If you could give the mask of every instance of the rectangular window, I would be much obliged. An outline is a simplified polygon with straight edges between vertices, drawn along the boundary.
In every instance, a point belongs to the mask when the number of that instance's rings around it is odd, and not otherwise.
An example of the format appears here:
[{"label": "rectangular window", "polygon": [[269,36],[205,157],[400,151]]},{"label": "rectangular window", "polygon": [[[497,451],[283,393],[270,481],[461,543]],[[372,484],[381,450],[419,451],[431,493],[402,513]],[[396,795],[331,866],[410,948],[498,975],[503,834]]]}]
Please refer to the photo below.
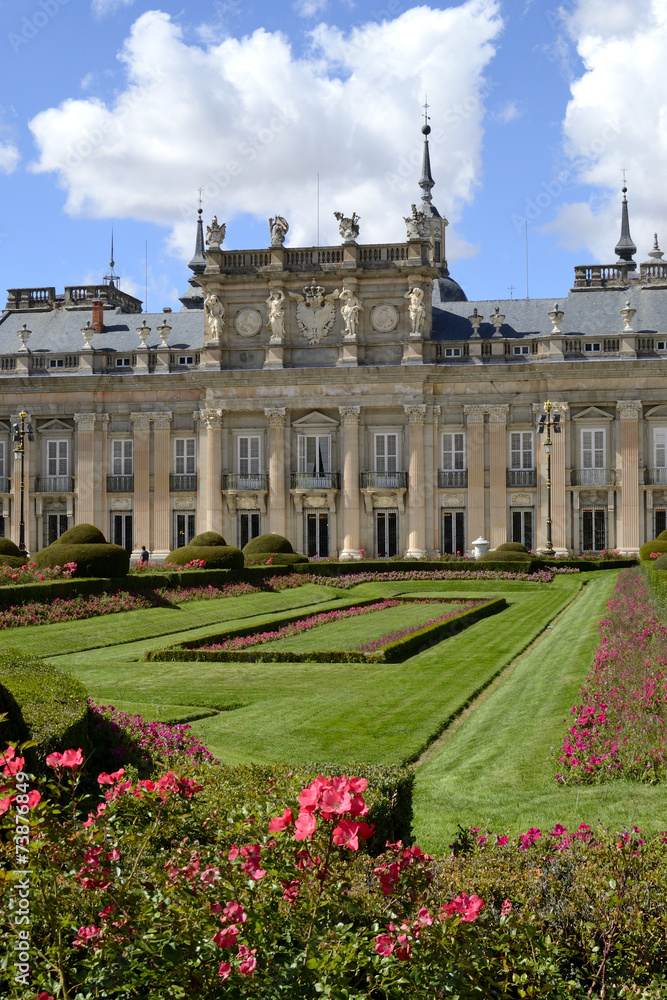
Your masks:
[{"label": "rectangular window", "polygon": [[119,476],[129,476],[133,475],[133,440],[112,440],[112,475]]},{"label": "rectangular window", "polygon": [[460,433],[444,433],[442,436],[442,469],[448,471],[465,470],[465,438],[463,432]]},{"label": "rectangular window", "polygon": [[445,348],[445,357],[461,357],[461,348]]},{"label": "rectangular window", "polygon": [[176,439],[174,443],[175,447],[175,475],[196,475],[196,443],[195,438],[189,438],[187,439]]},{"label": "rectangular window", "polygon": [[64,359],[49,359],[49,368],[64,368]]},{"label": "rectangular window", "polygon": [[606,548],[606,512],[604,508],[596,508],[594,509],[585,509],[581,511],[582,543],[582,550],[599,552]]},{"label": "rectangular window", "polygon": [[111,537],[114,543],[126,549],[130,555],[133,550],[133,514],[125,514],[111,513]]},{"label": "rectangular window", "polygon": [[179,356],[178,361],[179,366],[188,366],[193,365],[194,361],[194,356]]},{"label": "rectangular window", "polygon": [[527,549],[532,550],[534,542],[533,535],[533,510],[532,509],[513,510],[511,513],[511,541],[521,543],[525,545]]},{"label": "rectangular window", "polygon": [[667,454],[667,429],[663,428],[654,428],[654,468],[661,469],[665,468],[667,464],[666,460]]},{"label": "rectangular window", "polygon": [[583,469],[601,469],[605,467],[605,431],[602,429],[594,429],[592,430],[582,430],[581,435],[581,457]]},{"label": "rectangular window", "polygon": [[398,472],[398,434],[394,433],[388,433],[386,434],[375,434],[375,472],[381,473]]},{"label": "rectangular window", "polygon": [[464,531],[465,517],[464,512],[460,510],[455,511],[443,510],[442,541],[442,552],[450,554],[460,554],[462,557],[465,553],[465,529]]},{"label": "rectangular window", "polygon": [[514,355],[526,355],[530,354],[530,345],[522,345],[520,346],[514,346],[513,351]]},{"label": "rectangular window", "polygon": [[195,514],[181,513],[176,512],[174,516],[174,540],[176,548],[182,547],[188,545],[196,535],[195,520]]},{"label": "rectangular window", "polygon": [[47,448],[47,474],[50,477],[65,476],[69,475],[68,464],[68,441],[48,441]]},{"label": "rectangular window", "polygon": [[238,440],[238,470],[239,474],[244,476],[253,475],[258,475],[261,471],[261,440],[260,436],[241,436]]},{"label": "rectangular window", "polygon": [[657,350],[662,351],[663,351],[667,350],[667,342],[665,341],[658,341],[657,344]]},{"label": "rectangular window", "polygon": [[122,368],[123,367],[131,367],[131,359],[128,357],[124,357],[122,358],[116,358],[115,361],[116,367]]},{"label": "rectangular window", "polygon": [[261,524],[259,511],[243,511],[237,513],[237,525],[238,547],[242,549],[249,541],[258,536],[261,532]]},{"label": "rectangular window", "polygon": [[47,519],[47,546],[56,541],[61,535],[68,530],[68,518],[66,514],[48,514]]},{"label": "rectangular window", "polygon": [[585,352],[590,352],[588,353],[594,352],[596,353],[601,352],[601,342],[595,342],[593,343],[585,343]]},{"label": "rectangular window", "polygon": [[656,538],[663,531],[667,530],[667,510],[664,508],[658,508],[654,510],[654,532],[653,537]]},{"label": "rectangular window", "polygon": [[531,470],[534,468],[533,453],[533,431],[526,432],[511,432],[510,437],[510,468],[513,470]]},{"label": "rectangular window", "polygon": [[328,513],[313,511],[305,514],[305,544],[306,554],[310,558],[329,558],[329,517]]},{"label": "rectangular window", "polygon": [[330,465],[331,439],[329,435],[298,435],[298,453],[297,457],[299,473],[309,474],[317,476],[331,472]]},{"label": "rectangular window", "polygon": [[398,520],[397,511],[392,509],[378,509],[375,513],[375,527],[376,557],[381,558],[390,558],[398,554]]},{"label": "rectangular window", "polygon": [[0,441],[0,478],[4,478],[6,475],[5,444],[5,441]]}]

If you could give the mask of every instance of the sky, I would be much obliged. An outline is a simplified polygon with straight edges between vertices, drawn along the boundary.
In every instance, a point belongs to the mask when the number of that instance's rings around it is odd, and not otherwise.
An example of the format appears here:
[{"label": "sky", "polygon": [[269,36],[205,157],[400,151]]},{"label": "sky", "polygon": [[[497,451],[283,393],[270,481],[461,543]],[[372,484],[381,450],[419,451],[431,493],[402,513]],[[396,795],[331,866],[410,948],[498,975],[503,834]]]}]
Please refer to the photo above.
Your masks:
[{"label": "sky", "polygon": [[450,271],[471,300],[566,296],[576,264],[612,263],[620,228],[622,170],[626,171],[631,230],[639,261],[646,260],[656,232],[667,253],[667,73],[667,3],[663,0],[473,0],[415,5],[405,0],[206,0],[187,5],[161,0],[0,0],[0,289],[97,283],[107,273],[112,226],[116,267],[124,290],[147,302],[148,312],[181,307],[177,297],[187,291],[200,188],[205,222],[215,216],[227,224],[225,250],[268,247],[268,218],[280,213],[290,224],[286,245],[334,245],[340,242],[334,211],[360,215],[360,243],[403,241],[411,203],[418,201],[424,103],[429,104],[434,203],[449,222],[446,251]]}]

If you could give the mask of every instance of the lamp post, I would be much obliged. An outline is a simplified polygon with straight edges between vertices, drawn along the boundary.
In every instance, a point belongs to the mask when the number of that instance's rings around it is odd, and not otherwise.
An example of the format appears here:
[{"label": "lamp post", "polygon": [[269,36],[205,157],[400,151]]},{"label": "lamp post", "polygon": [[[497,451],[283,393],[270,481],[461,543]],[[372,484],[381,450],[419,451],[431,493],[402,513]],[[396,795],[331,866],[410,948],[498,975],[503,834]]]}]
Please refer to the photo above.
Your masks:
[{"label": "lamp post", "polygon": [[13,433],[13,450],[16,457],[20,456],[21,463],[20,478],[20,511],[19,534],[19,548],[22,552],[26,552],[25,537],[24,503],[25,487],[25,443],[26,435],[29,442],[34,441],[32,425],[26,422],[27,415],[25,411],[21,411],[18,418],[21,423],[14,423],[12,427]]},{"label": "lamp post", "polygon": [[547,495],[547,537],[545,549],[547,555],[553,554],[554,550],[552,540],[551,463],[552,445],[551,434],[552,428],[555,434],[561,432],[560,421],[560,415],[556,414],[551,418],[552,403],[548,400],[544,404],[545,413],[540,415],[538,427],[538,434],[543,434],[546,428],[546,438],[543,443],[545,453],[547,457],[547,475],[546,479]]}]

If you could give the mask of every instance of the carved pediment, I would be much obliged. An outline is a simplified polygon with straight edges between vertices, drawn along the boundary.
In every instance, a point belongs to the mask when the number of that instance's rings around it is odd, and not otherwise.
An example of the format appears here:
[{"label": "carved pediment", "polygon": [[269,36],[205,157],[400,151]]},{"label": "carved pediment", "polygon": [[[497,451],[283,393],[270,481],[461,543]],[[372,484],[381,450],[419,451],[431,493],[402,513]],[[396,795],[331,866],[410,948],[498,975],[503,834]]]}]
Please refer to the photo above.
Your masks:
[{"label": "carved pediment", "polygon": [[292,422],[292,427],[301,428],[329,426],[334,427],[338,427],[339,421],[331,418],[318,411],[311,411],[310,413]]},{"label": "carved pediment", "polygon": [[614,419],[614,414],[601,409],[598,407],[593,405],[585,409],[571,418],[576,421],[585,419],[588,420],[592,419],[597,420],[606,420],[610,421]]},{"label": "carved pediment", "polygon": [[73,427],[58,418],[49,420],[42,424],[37,428],[38,432],[58,432],[73,433]]},{"label": "carved pediment", "polygon": [[645,416],[647,418],[658,418],[667,419],[667,404],[660,404],[647,410]]}]

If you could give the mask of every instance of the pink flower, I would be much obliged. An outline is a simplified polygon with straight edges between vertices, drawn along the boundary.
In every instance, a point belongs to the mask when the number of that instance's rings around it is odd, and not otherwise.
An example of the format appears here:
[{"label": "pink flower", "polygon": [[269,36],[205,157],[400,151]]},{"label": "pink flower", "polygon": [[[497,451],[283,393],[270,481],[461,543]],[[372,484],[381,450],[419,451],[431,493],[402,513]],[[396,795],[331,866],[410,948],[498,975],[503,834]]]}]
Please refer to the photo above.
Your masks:
[{"label": "pink flower", "polygon": [[426,926],[433,924],[433,919],[430,912],[426,907],[422,907],[418,912],[417,919],[418,922]]},{"label": "pink flower", "polygon": [[102,934],[102,930],[93,925],[82,927],[80,927],[78,931],[78,936],[74,939],[73,944],[76,947],[83,947],[89,944],[94,944]]},{"label": "pink flower", "polygon": [[507,917],[513,909],[513,905],[509,899],[505,899],[501,907],[500,913],[502,917]]},{"label": "pink flower", "polygon": [[239,967],[239,971],[242,975],[251,976],[257,965],[257,962],[254,956],[255,956],[257,949],[250,950],[244,945],[239,945],[238,950],[238,957],[242,959],[242,961]]},{"label": "pink flower", "polygon": [[79,766],[83,763],[82,749],[80,747],[77,751],[71,749],[67,750],[62,754],[55,752],[46,757],[46,762],[47,766],[57,769],[63,767],[71,768]]},{"label": "pink flower", "polygon": [[294,837],[297,841],[302,841],[311,837],[315,830],[316,826],[316,819],[313,813],[302,808],[296,821]]},{"label": "pink flower", "polygon": [[342,819],[334,830],[333,835],[333,841],[338,846],[345,846],[352,850],[358,850],[359,844],[359,838],[364,839],[368,839],[373,833],[374,827],[362,822],[358,822],[346,819]]},{"label": "pink flower", "polygon": [[448,904],[444,904],[441,909],[447,916],[460,915],[461,922],[474,922],[485,904],[479,897],[474,894],[470,896],[465,893],[461,893]]},{"label": "pink flower", "polygon": [[97,779],[98,783],[111,785],[122,778],[125,772],[125,768],[122,768],[110,774],[103,772],[99,774]]},{"label": "pink flower", "polygon": [[281,831],[293,822],[293,818],[291,810],[287,807],[281,817],[275,817],[270,820],[268,829],[269,833]]},{"label": "pink flower", "polygon": [[218,973],[219,976],[223,981],[227,979],[231,972],[231,966],[229,962],[221,962],[219,966]]},{"label": "pink flower", "polygon": [[283,897],[286,901],[291,903],[295,902],[298,897],[300,888],[300,881],[297,879],[289,881],[282,881],[280,886],[284,889]]},{"label": "pink flower", "polygon": [[229,947],[233,947],[241,930],[234,924],[224,927],[217,931],[212,940],[221,948]]},{"label": "pink flower", "polygon": [[394,944],[392,934],[380,934],[375,937],[375,951],[382,956],[387,957],[391,955],[394,949]]}]

